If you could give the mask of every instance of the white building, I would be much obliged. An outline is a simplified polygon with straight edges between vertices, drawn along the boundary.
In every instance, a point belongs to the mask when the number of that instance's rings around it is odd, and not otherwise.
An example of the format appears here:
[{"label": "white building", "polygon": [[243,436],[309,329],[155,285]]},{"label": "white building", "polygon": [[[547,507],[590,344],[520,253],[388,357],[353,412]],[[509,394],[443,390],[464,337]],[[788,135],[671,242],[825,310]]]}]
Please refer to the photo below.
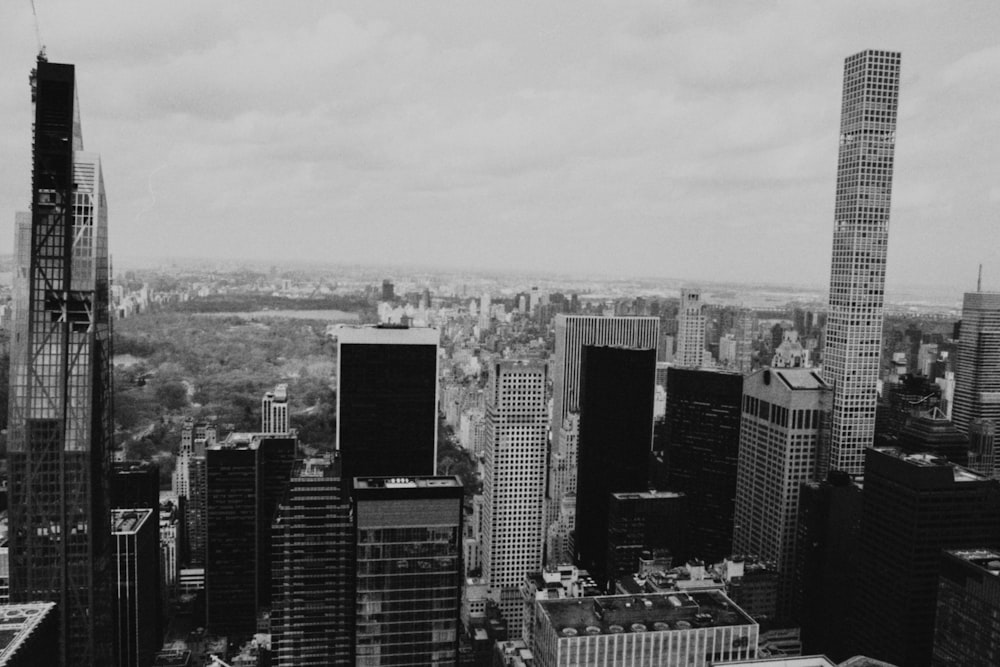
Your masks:
[{"label": "white building", "polygon": [[704,304],[701,300],[700,292],[692,289],[682,289],[677,319],[678,327],[676,348],[674,359],[675,365],[696,368],[703,366],[704,361],[705,342],[707,321]]},{"label": "white building", "polygon": [[542,363],[526,361],[496,361],[491,368],[491,383],[486,410],[487,433],[485,458],[482,563],[489,596],[497,602],[502,615],[510,628],[519,628],[522,621],[523,607],[519,588],[526,573],[540,570],[542,566],[547,442],[546,366]]}]

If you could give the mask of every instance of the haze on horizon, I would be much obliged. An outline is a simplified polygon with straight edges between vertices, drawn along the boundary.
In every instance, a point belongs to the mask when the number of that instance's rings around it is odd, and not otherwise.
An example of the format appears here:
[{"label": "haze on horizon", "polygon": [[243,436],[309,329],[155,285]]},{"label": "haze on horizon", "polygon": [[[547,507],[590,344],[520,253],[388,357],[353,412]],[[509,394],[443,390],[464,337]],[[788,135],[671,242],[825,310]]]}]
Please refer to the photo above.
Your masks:
[{"label": "haze on horizon", "polygon": [[[973,288],[977,263],[984,263],[984,288],[1000,289],[1000,154],[995,109],[1000,107],[1000,3],[978,0],[956,6],[926,1],[740,4],[635,2],[525,3],[296,2],[291,10],[276,3],[36,0],[42,35],[50,60],[76,64],[85,148],[101,152],[109,200],[111,252],[119,257],[216,257],[495,269],[529,272],[664,277],[693,280],[826,285],[829,275],[843,59],[867,47],[902,51],[902,73],[887,278],[888,286],[951,284],[959,291]],[[0,5],[0,254],[12,250],[14,212],[28,207],[32,113],[27,78],[37,51],[30,1],[26,0]]]}]

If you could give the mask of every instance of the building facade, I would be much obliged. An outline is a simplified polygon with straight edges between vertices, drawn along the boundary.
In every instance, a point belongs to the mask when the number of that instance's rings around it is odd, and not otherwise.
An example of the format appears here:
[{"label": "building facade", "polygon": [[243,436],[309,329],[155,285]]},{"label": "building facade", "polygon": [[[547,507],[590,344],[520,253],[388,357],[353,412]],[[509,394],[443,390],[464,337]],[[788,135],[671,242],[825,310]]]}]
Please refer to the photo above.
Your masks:
[{"label": "building facade", "polygon": [[830,389],[817,372],[807,369],[762,369],[744,380],[733,546],[733,553],[755,555],[775,565],[779,575],[779,615],[791,613],[797,548],[798,516],[801,484],[816,480],[817,464],[823,450],[822,442],[829,413]]},{"label": "building facade", "polygon": [[675,363],[679,366],[694,368],[700,368],[703,364],[704,358],[707,317],[705,311],[705,305],[701,300],[700,290],[682,289],[677,317],[677,337],[676,342],[677,348],[674,358]]},{"label": "building facade", "polygon": [[341,454],[344,479],[364,476],[422,476],[435,474],[438,418],[438,357],[439,333],[437,329],[389,326],[369,327],[343,327],[335,328],[338,349],[336,447]]},{"label": "building facade", "polygon": [[483,490],[482,564],[489,597],[497,603],[509,628],[521,627],[523,609],[519,588],[525,574],[542,569],[548,416],[546,397],[547,367],[539,362],[504,360],[492,364],[486,411],[487,435]]},{"label": "building facade", "polygon": [[83,151],[73,65],[49,63],[41,55],[31,77],[35,109],[31,215],[18,217],[16,275],[13,291],[15,317],[10,349],[9,458],[11,600],[15,602],[56,601],[62,665],[111,665],[111,538],[108,520],[110,455],[113,445],[111,394],[107,205],[99,155]]},{"label": "building facade", "polygon": [[266,392],[262,398],[261,411],[261,433],[272,435],[288,434],[290,430],[288,393],[286,384],[278,384],[273,391]]},{"label": "building facade", "polygon": [[641,492],[649,489],[648,467],[653,437],[653,406],[656,353],[653,348],[643,350],[585,345],[583,349],[581,368],[580,425],[576,505],[575,555],[578,564],[588,570],[602,584],[607,584],[611,574],[607,562],[610,494],[618,492]]},{"label": "building facade", "polygon": [[618,346],[639,349],[657,349],[659,337],[660,321],[658,317],[606,317],[558,314],[555,319],[555,342],[554,363],[552,371],[553,393],[553,404],[551,420],[551,430],[553,441],[552,452],[561,452],[560,428],[568,415],[579,412],[581,356],[584,345]]},{"label": "building facade", "polygon": [[958,665],[969,667],[988,667],[1000,663],[1000,551],[993,549],[948,550],[943,554],[937,596],[932,665],[939,667]]},{"label": "building facade", "polygon": [[117,626],[115,635],[118,643],[117,664],[121,667],[145,667],[151,664],[162,640],[159,627],[159,581],[160,577],[158,527],[152,510],[146,508],[112,509],[111,519],[112,535],[115,546],[115,569],[117,612],[115,618]]},{"label": "building facade", "polygon": [[296,463],[286,495],[279,504],[272,526],[272,580],[271,623],[273,664],[277,667],[299,667],[337,665],[353,665],[352,650],[354,627],[354,541],[350,503],[344,498],[338,460],[329,458],[309,458]]},{"label": "building facade", "polygon": [[952,414],[952,419],[960,431],[968,434],[970,423],[976,420],[989,420],[996,424],[1000,423],[1000,292],[971,292],[964,295]]},{"label": "building facade", "polygon": [[456,477],[355,478],[353,495],[356,536],[356,665],[367,667],[397,665],[452,667],[458,664],[459,614],[462,582],[461,555],[463,487]]},{"label": "building facade", "polygon": [[[829,466],[857,477],[863,473],[865,449],[873,445],[883,319],[885,273],[900,73],[900,53],[868,49],[845,59],[829,303],[823,354],[823,376],[834,392]],[[827,468],[824,460],[821,473]]]}]

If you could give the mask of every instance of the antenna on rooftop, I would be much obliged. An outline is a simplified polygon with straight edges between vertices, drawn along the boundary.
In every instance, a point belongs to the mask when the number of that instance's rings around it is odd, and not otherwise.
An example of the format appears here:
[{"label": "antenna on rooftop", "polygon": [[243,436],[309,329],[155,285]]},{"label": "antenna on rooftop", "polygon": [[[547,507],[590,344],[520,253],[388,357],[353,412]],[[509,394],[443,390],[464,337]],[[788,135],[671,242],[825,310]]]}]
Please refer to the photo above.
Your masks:
[{"label": "antenna on rooftop", "polygon": [[33,16],[37,43],[39,51],[38,55],[40,60],[47,60],[45,53],[45,47],[42,41],[40,30],[39,22],[34,0],[30,0]]},{"label": "antenna on rooftop", "polygon": [[981,292],[982,274],[982,265],[980,262],[979,267],[978,277],[977,284],[977,292]]}]

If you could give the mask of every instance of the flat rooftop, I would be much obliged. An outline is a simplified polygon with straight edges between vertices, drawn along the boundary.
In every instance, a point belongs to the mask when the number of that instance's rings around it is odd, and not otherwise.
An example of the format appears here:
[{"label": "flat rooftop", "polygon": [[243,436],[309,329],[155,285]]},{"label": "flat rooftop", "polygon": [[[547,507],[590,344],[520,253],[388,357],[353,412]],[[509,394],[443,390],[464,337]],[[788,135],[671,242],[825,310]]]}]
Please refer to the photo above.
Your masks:
[{"label": "flat rooftop", "polygon": [[339,344],[418,345],[438,345],[440,341],[440,333],[438,329],[426,327],[407,327],[379,326],[373,325],[365,326],[339,325],[327,331],[337,338]]},{"label": "flat rooftop", "polygon": [[56,605],[52,602],[37,602],[33,603],[0,605],[0,662],[6,663],[7,659],[15,653],[47,615],[54,614]]},{"label": "flat rooftop", "polygon": [[929,453],[917,453],[907,454],[896,448],[878,448],[878,451],[900,459],[914,466],[925,468],[950,468],[955,482],[963,482],[986,481],[990,478],[950,462],[946,457]]},{"label": "flat rooftop", "polygon": [[560,637],[643,632],[673,631],[702,627],[715,627],[757,624],[721,591],[673,592],[639,595],[616,595],[539,601],[541,611]]},{"label": "flat rooftop", "polygon": [[453,488],[462,486],[460,481],[455,476],[426,476],[422,477],[360,477],[354,479],[354,489],[382,489],[405,488]]},{"label": "flat rooftop", "polygon": [[994,576],[1000,576],[1000,552],[992,549],[967,549],[963,550],[948,550],[947,553],[959,559],[975,565],[985,572]]},{"label": "flat rooftop", "polygon": [[611,494],[617,499],[622,500],[631,500],[640,499],[644,500],[657,499],[677,498],[686,496],[683,492],[667,491],[661,491],[649,490],[651,491],[633,492],[620,492]]},{"label": "flat rooftop", "polygon": [[111,520],[112,534],[136,534],[152,514],[152,510],[147,508],[136,508],[134,509],[112,509]]},{"label": "flat rooftop", "polygon": [[825,389],[830,387],[815,370],[804,368],[792,368],[790,369],[769,369],[772,374],[776,376],[789,388],[793,390],[806,390]]}]

